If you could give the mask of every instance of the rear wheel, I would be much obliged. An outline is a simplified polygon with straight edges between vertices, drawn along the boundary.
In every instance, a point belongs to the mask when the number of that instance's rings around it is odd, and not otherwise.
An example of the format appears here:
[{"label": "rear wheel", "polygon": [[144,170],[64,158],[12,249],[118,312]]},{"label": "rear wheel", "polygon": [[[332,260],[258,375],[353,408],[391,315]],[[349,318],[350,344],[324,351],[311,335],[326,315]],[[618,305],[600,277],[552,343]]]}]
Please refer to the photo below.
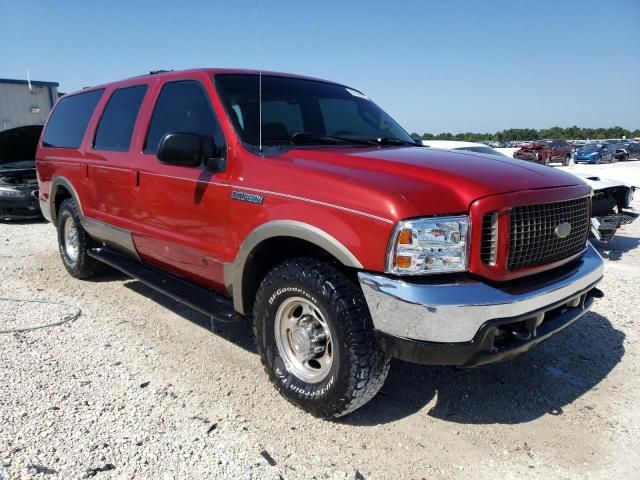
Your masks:
[{"label": "rear wheel", "polygon": [[598,156],[596,159],[595,164],[600,164],[602,161],[602,156]]},{"label": "rear wheel", "polygon": [[569,166],[571,161],[571,155],[569,154],[567,154],[564,159],[563,164],[565,166]]},{"label": "rear wheel", "polygon": [[269,378],[283,396],[293,404],[318,417],[335,418],[350,413],[368,402],[381,388],[388,373],[390,360],[378,347],[373,334],[373,327],[366,302],[360,289],[351,279],[329,264],[308,258],[297,258],[285,262],[268,273],[259,288],[254,309],[254,332],[258,351]]},{"label": "rear wheel", "polygon": [[76,278],[83,279],[89,278],[98,272],[103,267],[101,263],[88,255],[88,250],[94,246],[94,243],[82,226],[78,207],[76,203],[73,199],[69,198],[63,201],[58,212],[57,225],[59,250],[64,265],[69,274]]}]

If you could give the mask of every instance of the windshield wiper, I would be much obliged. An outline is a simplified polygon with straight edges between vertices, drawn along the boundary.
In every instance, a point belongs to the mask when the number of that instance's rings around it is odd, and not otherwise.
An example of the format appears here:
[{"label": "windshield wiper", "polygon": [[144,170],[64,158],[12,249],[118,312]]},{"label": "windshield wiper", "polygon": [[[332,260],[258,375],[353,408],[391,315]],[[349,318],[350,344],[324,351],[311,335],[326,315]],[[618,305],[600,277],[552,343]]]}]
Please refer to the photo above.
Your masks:
[{"label": "windshield wiper", "polygon": [[297,140],[304,140],[319,141],[327,143],[353,143],[361,145],[369,145],[370,143],[368,140],[364,139],[345,137],[341,136],[318,134],[311,133],[305,132],[296,132],[291,135],[290,139],[293,144]]},{"label": "windshield wiper", "polygon": [[289,136],[271,136],[263,138],[263,142],[281,141],[297,145],[307,142],[319,142],[329,144],[345,144],[368,145],[398,145],[421,146],[420,144],[395,138],[379,137],[369,137],[343,136],[319,134],[307,132],[296,132]]},{"label": "windshield wiper", "polygon": [[425,146],[420,143],[417,143],[412,141],[408,141],[396,138],[388,137],[379,137],[375,138],[371,138],[367,139],[370,143],[381,145],[398,145],[419,146]]}]

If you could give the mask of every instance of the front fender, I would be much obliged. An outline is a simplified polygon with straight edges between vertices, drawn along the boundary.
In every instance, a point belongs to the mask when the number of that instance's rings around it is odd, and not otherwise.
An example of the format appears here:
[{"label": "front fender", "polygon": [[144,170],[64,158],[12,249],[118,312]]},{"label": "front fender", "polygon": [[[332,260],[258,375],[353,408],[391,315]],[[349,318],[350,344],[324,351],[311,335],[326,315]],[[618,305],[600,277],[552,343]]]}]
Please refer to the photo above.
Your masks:
[{"label": "front fender", "polygon": [[295,238],[309,242],[324,250],[346,266],[354,268],[362,269],[363,265],[347,247],[334,237],[316,226],[296,220],[274,220],[261,225],[256,228],[246,237],[241,246],[234,262],[226,265],[224,273],[226,289],[232,294],[236,311],[244,313],[244,293],[242,287],[245,283],[246,268],[247,262],[252,252],[264,241],[272,238],[281,237]]}]

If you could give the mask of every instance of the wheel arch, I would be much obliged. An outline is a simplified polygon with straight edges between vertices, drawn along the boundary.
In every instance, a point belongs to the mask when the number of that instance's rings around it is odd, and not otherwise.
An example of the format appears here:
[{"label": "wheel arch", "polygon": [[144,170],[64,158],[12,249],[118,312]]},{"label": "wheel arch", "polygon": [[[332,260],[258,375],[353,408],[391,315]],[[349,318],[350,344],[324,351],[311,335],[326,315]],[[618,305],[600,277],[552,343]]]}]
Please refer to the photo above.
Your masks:
[{"label": "wheel arch", "polygon": [[70,180],[65,177],[56,177],[52,182],[50,190],[49,200],[50,216],[53,225],[57,225],[57,216],[59,208],[63,200],[67,198],[72,198],[78,206],[81,217],[83,219],[83,211],[81,203],[77,193]]},{"label": "wheel arch", "polygon": [[227,291],[232,295],[236,311],[246,315],[251,313],[256,293],[262,279],[267,271],[288,258],[299,256],[308,256],[333,260],[345,267],[359,269],[364,267],[345,245],[326,232],[312,225],[297,221],[287,220],[277,220],[261,225],[250,233],[243,242],[234,262],[226,265],[224,274]]}]

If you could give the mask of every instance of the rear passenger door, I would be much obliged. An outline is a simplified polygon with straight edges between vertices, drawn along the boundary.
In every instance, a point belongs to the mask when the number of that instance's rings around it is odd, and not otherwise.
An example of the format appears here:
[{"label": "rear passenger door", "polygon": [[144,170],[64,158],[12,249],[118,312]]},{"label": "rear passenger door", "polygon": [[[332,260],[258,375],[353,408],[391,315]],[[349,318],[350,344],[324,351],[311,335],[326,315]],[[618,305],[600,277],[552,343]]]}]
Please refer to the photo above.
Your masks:
[{"label": "rear passenger door", "polygon": [[227,173],[210,171],[203,165],[196,167],[161,164],[156,156],[160,141],[166,134],[174,132],[195,133],[212,137],[222,154],[226,155],[226,142],[210,100],[208,91],[202,81],[195,79],[168,80],[159,85],[139,161],[138,183],[136,190],[135,215],[138,225],[134,240],[139,255],[146,261],[183,276],[220,290],[224,288],[222,259],[226,248],[226,219],[228,192]]},{"label": "rear passenger door", "polygon": [[87,153],[88,162],[86,175],[87,177],[86,190],[89,196],[90,216],[105,223],[129,230],[133,227],[131,195],[136,184],[136,169],[132,162],[132,156],[130,152],[132,137],[138,114],[148,88],[147,84],[141,84],[114,89],[108,99],[95,129],[90,148]]}]

